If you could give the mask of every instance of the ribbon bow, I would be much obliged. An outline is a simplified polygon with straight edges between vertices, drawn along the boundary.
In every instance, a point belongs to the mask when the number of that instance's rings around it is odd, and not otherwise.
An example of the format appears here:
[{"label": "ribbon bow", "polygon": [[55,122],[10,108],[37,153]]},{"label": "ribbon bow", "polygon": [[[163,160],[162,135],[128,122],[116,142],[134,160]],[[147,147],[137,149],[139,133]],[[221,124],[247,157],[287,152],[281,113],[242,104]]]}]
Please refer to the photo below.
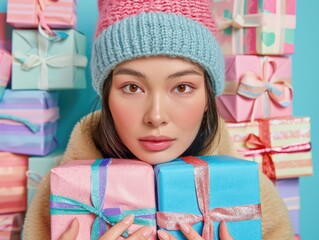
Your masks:
[{"label": "ribbon bow", "polygon": [[185,223],[192,225],[202,221],[204,224],[202,232],[202,237],[205,239],[214,239],[214,228],[213,221],[241,221],[261,218],[261,208],[260,204],[221,208],[209,209],[210,201],[210,191],[209,170],[208,163],[198,158],[192,157],[183,157],[182,159],[186,162],[194,166],[194,171],[196,192],[198,201],[198,205],[202,215],[182,213],[157,212],[157,222],[158,226],[171,230],[178,230],[180,224]]},{"label": "ribbon bow", "polygon": [[[286,107],[290,105],[292,100],[293,90],[289,80],[285,79],[277,79],[275,75],[277,71],[277,67],[276,62],[267,60],[263,64],[261,76],[255,73],[251,72],[246,72],[241,79],[237,89],[237,93],[242,96],[252,99],[254,99],[254,103],[251,116],[251,121],[254,121],[254,118],[257,98],[266,97],[263,106],[268,104],[269,98],[278,105],[282,107]],[[269,77],[270,68],[273,70]],[[266,116],[267,118],[268,112],[268,108]]]},{"label": "ribbon bow", "polygon": [[262,138],[257,136],[254,134],[249,134],[244,141],[247,149],[238,149],[246,156],[251,156],[262,155],[262,171],[271,179],[276,179],[276,174],[275,165],[272,158],[272,154],[279,153],[293,153],[309,151],[311,150],[311,144],[309,143],[293,144],[288,146],[278,147],[271,147],[270,140],[262,140]]},{"label": "ribbon bow", "polygon": [[226,28],[232,27],[238,29],[240,29],[246,27],[256,27],[261,26],[262,22],[262,17],[260,14],[242,15],[237,14],[236,16],[231,19],[227,18],[219,18],[217,21],[218,29],[221,30],[228,29]]},{"label": "ribbon bow", "polygon": [[[144,225],[155,225],[155,221],[153,218],[156,209],[150,208],[123,211],[118,208],[102,209],[104,204],[107,181],[107,170],[108,166],[111,162],[111,159],[104,159],[100,160],[96,160],[91,166],[91,201],[93,206],[88,205],[67,197],[50,194],[50,211],[51,215],[70,214],[92,214],[97,215],[92,226],[92,231],[91,240],[97,240],[107,229],[106,223],[111,226],[120,221],[125,217],[131,214],[135,215],[134,223]],[[125,231],[122,236],[127,237],[129,231]]]},{"label": "ribbon bow", "polygon": [[62,54],[55,55],[46,57],[49,46],[49,42],[38,34],[38,54],[31,54],[19,52],[15,52],[14,56],[16,60],[20,62],[22,70],[27,71],[40,65],[41,69],[39,80],[39,89],[48,90],[48,66],[56,68],[71,67],[71,66],[80,67],[86,67],[88,62],[87,57],[82,55]]}]

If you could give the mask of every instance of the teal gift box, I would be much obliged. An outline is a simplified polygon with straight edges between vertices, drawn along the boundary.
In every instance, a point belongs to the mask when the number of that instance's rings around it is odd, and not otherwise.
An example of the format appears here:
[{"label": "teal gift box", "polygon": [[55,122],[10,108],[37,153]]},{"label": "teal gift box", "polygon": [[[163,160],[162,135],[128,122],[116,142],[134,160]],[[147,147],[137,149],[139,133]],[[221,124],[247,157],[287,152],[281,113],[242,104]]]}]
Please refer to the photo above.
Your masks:
[{"label": "teal gift box", "polygon": [[12,37],[12,89],[35,89],[50,90],[73,89],[82,89],[86,87],[86,79],[85,70],[88,62],[85,51],[86,39],[84,35],[72,29],[70,30],[60,30],[69,36],[65,40],[56,42],[50,41],[42,36],[37,30],[13,30]]},{"label": "teal gift box", "polygon": [[29,157],[28,161],[27,182],[27,201],[28,207],[29,207],[34,196],[36,192],[38,185],[42,179],[45,174],[50,170],[58,165],[62,159],[63,155],[63,152],[59,152],[57,151],[45,156],[37,157],[38,156]]},{"label": "teal gift box", "polygon": [[157,197],[158,203],[157,223],[160,228],[167,230],[178,239],[186,239],[179,229],[181,223],[187,223],[193,225],[193,228],[205,239],[218,239],[218,229],[221,221],[225,221],[231,235],[237,240],[255,240],[262,239],[261,216],[258,164],[228,156],[203,156],[201,157],[187,157],[170,162],[161,164],[155,166],[155,170],[157,182]]}]

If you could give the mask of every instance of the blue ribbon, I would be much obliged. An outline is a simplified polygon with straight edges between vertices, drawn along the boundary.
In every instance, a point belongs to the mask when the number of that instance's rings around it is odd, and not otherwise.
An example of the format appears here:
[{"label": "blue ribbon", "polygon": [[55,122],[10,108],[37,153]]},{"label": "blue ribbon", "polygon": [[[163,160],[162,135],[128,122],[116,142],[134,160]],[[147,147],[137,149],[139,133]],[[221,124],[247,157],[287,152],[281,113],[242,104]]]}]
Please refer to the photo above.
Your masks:
[{"label": "blue ribbon", "polygon": [[[107,169],[111,161],[110,157],[109,159],[97,159],[91,166],[91,201],[93,206],[88,205],[73,199],[62,196],[58,196],[53,194],[50,195],[50,211],[51,215],[88,214],[94,214],[96,217],[93,223],[92,228],[91,240],[97,240],[107,229],[107,224],[112,226],[127,216],[131,214],[135,215],[134,223],[137,224],[144,225],[155,226],[155,218],[156,208],[148,208],[122,211],[120,208],[111,208],[103,209],[104,202],[107,183]],[[126,231],[121,235],[124,237],[128,237],[128,231]]]},{"label": "blue ribbon", "polygon": [[40,128],[39,127],[39,126],[30,122],[26,119],[15,116],[10,115],[6,114],[0,114],[0,119],[5,119],[13,121],[22,123],[30,129],[33,133],[38,132]]}]

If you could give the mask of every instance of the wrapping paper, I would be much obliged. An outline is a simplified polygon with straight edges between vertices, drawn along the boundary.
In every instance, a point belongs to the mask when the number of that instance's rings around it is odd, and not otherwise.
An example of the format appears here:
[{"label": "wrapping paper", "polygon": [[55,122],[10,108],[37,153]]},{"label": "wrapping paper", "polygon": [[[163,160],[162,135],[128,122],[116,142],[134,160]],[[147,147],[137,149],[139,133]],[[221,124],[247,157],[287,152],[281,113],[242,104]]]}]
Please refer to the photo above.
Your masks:
[{"label": "wrapping paper", "polygon": [[20,240],[21,238],[21,233],[23,221],[23,214],[19,213],[15,213],[11,214],[0,214],[0,239],[3,240]]},{"label": "wrapping paper", "polygon": [[61,31],[69,35],[69,37],[63,41],[56,42],[52,42],[44,38],[41,34],[34,30],[14,30],[13,33],[12,55],[13,59],[12,72],[12,89],[40,89],[44,90],[73,89],[81,89],[86,87],[86,81],[85,70],[88,62],[85,51],[86,40],[84,35],[74,30]]},{"label": "wrapping paper", "polygon": [[292,118],[287,118],[263,120],[253,122],[235,123],[227,123],[228,128],[231,140],[234,144],[236,148],[244,157],[246,159],[260,163],[260,167],[267,176],[273,179],[293,178],[301,176],[308,176],[313,174],[310,133],[310,117],[290,117]]},{"label": "wrapping paper", "polygon": [[299,228],[299,224],[300,202],[299,185],[299,181],[298,177],[293,179],[289,179],[277,180],[275,183],[278,192],[288,209],[290,218],[294,231],[296,235],[300,233]]},{"label": "wrapping paper", "polygon": [[58,93],[54,92],[36,91],[16,91],[6,90],[2,100],[0,103],[0,151],[5,151],[24,154],[37,155],[46,155],[57,147],[56,135],[57,125],[57,121],[59,117],[58,98]]},{"label": "wrapping paper", "polygon": [[11,73],[11,56],[8,52],[3,49],[0,48],[0,102],[2,98],[5,90],[9,82]]},{"label": "wrapping paper", "polygon": [[[155,209],[156,205],[155,199],[154,174],[152,166],[141,161],[124,159],[102,159],[98,160],[82,160],[70,161],[51,170],[51,193],[50,197],[51,201],[51,239],[58,239],[76,216],[79,220],[81,228],[77,239],[98,239],[99,235],[106,231],[105,223],[109,223],[112,225],[131,213],[135,215],[134,222],[128,233],[129,235],[143,225],[154,225],[154,235],[151,239],[156,239]],[[100,214],[99,218],[96,214]]]},{"label": "wrapping paper", "polygon": [[62,1],[50,0],[8,0],[7,15],[7,22],[16,28],[37,28],[40,23],[43,26],[47,25],[52,28],[72,28],[76,26],[76,0],[66,0]]},{"label": "wrapping paper", "polygon": [[[260,217],[249,220],[235,220],[236,217],[240,218],[248,212],[243,210],[239,213],[234,214],[235,210],[229,212],[225,209],[247,206],[260,206],[260,200],[258,170],[258,165],[252,162],[241,160],[228,156],[206,156],[204,157],[199,157],[194,161],[203,160],[205,164],[197,168],[188,162],[189,158],[177,159],[171,162],[160,164],[155,166],[155,170],[157,183],[157,192],[158,206],[157,221],[158,225],[163,227],[163,223],[160,219],[162,214],[170,214],[168,220],[163,222],[169,226],[164,227],[178,239],[186,239],[180,231],[174,225],[184,221],[190,224],[194,223],[192,219],[199,219],[193,226],[198,233],[214,233],[215,238],[210,235],[202,235],[204,239],[218,239],[218,228],[221,221],[225,219],[229,230],[234,239],[256,240],[262,238],[261,225],[261,221]],[[208,185],[208,192],[204,193],[204,199],[199,197],[199,190],[206,189]],[[205,174],[202,167],[208,170],[208,178]],[[212,212],[216,212],[216,216],[212,217]],[[203,204],[206,209],[202,213]],[[253,215],[253,211],[248,211],[249,214]],[[211,220],[214,226],[209,226]],[[208,210],[206,204],[210,205]],[[210,231],[206,231],[208,227]]]},{"label": "wrapping paper", "polygon": [[9,213],[22,212],[26,210],[26,179],[27,163],[28,157],[24,155],[19,155],[7,152],[0,152],[0,214]]},{"label": "wrapping paper", "polygon": [[217,39],[221,45],[222,49],[225,54],[249,54],[272,55],[281,55],[294,53],[294,38],[296,23],[296,0],[269,0],[265,1],[261,0],[212,0],[212,10],[215,16],[219,30],[217,35]]},{"label": "wrapping paper", "polygon": [[226,73],[225,74],[226,79],[225,88],[223,94],[217,98],[218,109],[225,120],[231,122],[253,121],[255,119],[285,117],[292,116],[292,105],[293,91],[291,83],[292,70],[291,57],[266,57],[246,55],[225,56]]},{"label": "wrapping paper", "polygon": [[29,207],[39,184],[43,177],[49,170],[58,165],[62,159],[64,153],[60,152],[54,152],[50,154],[42,157],[38,157],[34,156],[33,157],[29,157],[28,163],[27,180],[27,203]]}]

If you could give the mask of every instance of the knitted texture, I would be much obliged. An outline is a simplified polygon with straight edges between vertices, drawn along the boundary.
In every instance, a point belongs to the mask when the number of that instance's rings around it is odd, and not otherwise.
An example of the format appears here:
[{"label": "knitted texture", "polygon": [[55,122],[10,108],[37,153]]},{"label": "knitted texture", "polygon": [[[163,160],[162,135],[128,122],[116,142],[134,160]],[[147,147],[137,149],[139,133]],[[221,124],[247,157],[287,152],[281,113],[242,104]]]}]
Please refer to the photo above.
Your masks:
[{"label": "knitted texture", "polygon": [[204,0],[137,0],[119,0],[115,1],[103,0],[99,0],[99,16],[95,40],[92,52],[91,67],[93,86],[99,95],[102,96],[104,81],[113,69],[120,63],[132,59],[141,57],[167,55],[166,56],[187,58],[200,65],[205,69],[210,77],[215,94],[220,95],[223,90],[224,84],[224,61],[222,53],[218,44],[214,37],[215,25],[210,12],[208,1]]}]

